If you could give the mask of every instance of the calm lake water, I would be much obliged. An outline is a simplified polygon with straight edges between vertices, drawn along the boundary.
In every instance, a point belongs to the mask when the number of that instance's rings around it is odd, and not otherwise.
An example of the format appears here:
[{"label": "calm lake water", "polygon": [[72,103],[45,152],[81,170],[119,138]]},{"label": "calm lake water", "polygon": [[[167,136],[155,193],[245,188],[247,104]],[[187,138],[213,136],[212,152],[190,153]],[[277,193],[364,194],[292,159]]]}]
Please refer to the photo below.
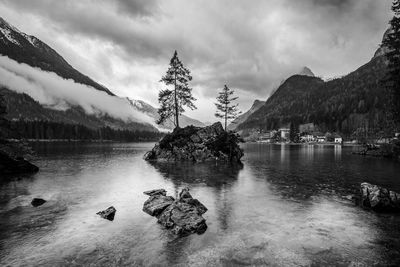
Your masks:
[{"label": "calm lake water", "polygon": [[[105,144],[57,143],[34,144],[38,156],[35,162],[41,170],[38,174],[3,178],[0,181],[0,266],[175,266],[233,266],[256,265],[289,266],[400,266],[400,215],[377,214],[357,208],[346,196],[355,192],[361,182],[366,181],[388,187],[400,192],[400,164],[389,160],[363,157],[351,154],[351,150],[357,148],[334,146],[302,146],[251,144],[243,145],[245,152],[242,168],[221,164],[151,164],[142,160],[143,154],[152,147],[152,143]],[[192,195],[200,200],[209,210],[203,215],[207,221],[208,229],[204,234],[178,238],[156,223],[156,219],[142,212],[143,202],[148,198],[141,192],[156,188],[165,188],[173,197],[185,186],[190,187]],[[112,205],[117,209],[115,220],[111,222],[99,217],[96,213]],[[41,197],[49,201],[36,209],[29,204],[33,197]]]}]

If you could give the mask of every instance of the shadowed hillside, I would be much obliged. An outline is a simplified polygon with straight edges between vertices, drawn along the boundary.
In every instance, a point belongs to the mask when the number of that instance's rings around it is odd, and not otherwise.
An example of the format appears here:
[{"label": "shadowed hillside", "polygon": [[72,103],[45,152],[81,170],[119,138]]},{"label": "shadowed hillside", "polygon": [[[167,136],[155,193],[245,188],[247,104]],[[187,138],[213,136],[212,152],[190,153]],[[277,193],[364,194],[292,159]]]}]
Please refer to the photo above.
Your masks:
[{"label": "shadowed hillside", "polygon": [[261,129],[275,129],[283,125],[291,122],[304,123],[312,122],[318,125],[323,131],[335,131],[343,133],[345,135],[350,135],[360,128],[367,128],[373,133],[384,131],[387,124],[385,110],[387,101],[383,87],[380,83],[385,74],[386,68],[385,60],[383,56],[379,56],[374,58],[368,63],[344,77],[325,82],[319,78],[305,76],[295,75],[287,79],[267,101],[265,105],[249,116],[247,120],[238,126],[238,130]]}]

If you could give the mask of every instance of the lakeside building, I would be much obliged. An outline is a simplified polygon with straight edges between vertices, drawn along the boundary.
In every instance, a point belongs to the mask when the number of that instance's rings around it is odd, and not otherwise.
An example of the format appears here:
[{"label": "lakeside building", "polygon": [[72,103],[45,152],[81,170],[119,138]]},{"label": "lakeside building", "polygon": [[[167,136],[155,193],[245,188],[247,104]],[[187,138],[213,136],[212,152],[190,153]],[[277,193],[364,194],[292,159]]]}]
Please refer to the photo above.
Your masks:
[{"label": "lakeside building", "polygon": [[342,143],[343,142],[343,138],[340,136],[336,134],[334,136],[334,143]]},{"label": "lakeside building", "polygon": [[317,132],[313,134],[314,140],[314,141],[322,143],[322,142],[326,142],[327,140],[326,136],[324,136],[326,135],[320,132]]},{"label": "lakeside building", "polygon": [[308,133],[306,134],[302,134],[304,135],[300,136],[300,141],[303,142],[314,142],[315,140],[313,135],[312,134],[308,134]]},{"label": "lakeside building", "polygon": [[283,139],[284,139],[288,140],[290,136],[290,129],[288,128],[281,128],[277,131],[280,133],[280,137]]}]

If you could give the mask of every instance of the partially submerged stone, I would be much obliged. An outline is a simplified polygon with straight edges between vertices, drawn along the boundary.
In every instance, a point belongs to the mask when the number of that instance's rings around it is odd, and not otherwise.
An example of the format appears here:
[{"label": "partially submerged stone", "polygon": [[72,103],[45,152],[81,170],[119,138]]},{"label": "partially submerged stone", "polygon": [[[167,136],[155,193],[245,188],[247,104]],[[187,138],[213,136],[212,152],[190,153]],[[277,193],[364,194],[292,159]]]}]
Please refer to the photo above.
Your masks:
[{"label": "partially submerged stone", "polygon": [[107,209],[96,213],[96,214],[101,216],[103,218],[108,220],[113,221],[115,216],[116,210],[112,205],[111,207],[107,208]]},{"label": "partially submerged stone", "polygon": [[197,199],[193,199],[193,198],[189,192],[189,189],[187,188],[183,188],[179,195],[179,201],[190,205],[196,207],[196,208],[200,214],[204,214],[208,209],[199,201]]},{"label": "partially submerged stone", "polygon": [[47,201],[41,198],[35,198],[31,201],[31,205],[34,207],[37,207],[42,205],[47,202]]},{"label": "partially submerged stone", "polygon": [[382,187],[365,182],[361,184],[360,192],[361,194],[361,199],[360,203],[362,207],[370,208],[375,211],[382,212],[400,212],[400,194]]},{"label": "partially submerged stone", "polygon": [[[170,229],[174,234],[181,235],[185,235],[193,233],[202,234],[207,228],[206,221],[201,215],[205,213],[207,209],[201,202],[191,196],[188,188],[184,188],[180,193],[177,200],[169,196],[165,196],[160,194],[152,195],[144,204],[143,211],[153,216],[157,217],[159,223],[168,229]],[[155,190],[145,191],[148,192]]]},{"label": "partially submerged stone", "polygon": [[193,233],[204,233],[207,228],[206,221],[201,215],[201,214],[197,207],[183,202],[177,201],[172,204],[165,209],[163,213],[158,217],[158,223],[171,230],[174,234],[181,235],[185,235]]},{"label": "partially submerged stone", "polygon": [[161,195],[157,194],[159,195],[154,195],[149,197],[149,199],[145,201],[143,208],[143,211],[147,213],[152,216],[157,216],[163,212],[167,207],[173,203],[175,199],[173,198],[174,197]]},{"label": "partially submerged stone", "polygon": [[143,192],[145,195],[153,196],[154,195],[161,195],[166,196],[166,190],[164,189],[153,189],[155,190],[150,190]]},{"label": "partially submerged stone", "polygon": [[0,174],[3,173],[8,173],[12,174],[19,173],[35,173],[39,171],[39,168],[21,157],[14,157],[5,152],[0,150]]}]

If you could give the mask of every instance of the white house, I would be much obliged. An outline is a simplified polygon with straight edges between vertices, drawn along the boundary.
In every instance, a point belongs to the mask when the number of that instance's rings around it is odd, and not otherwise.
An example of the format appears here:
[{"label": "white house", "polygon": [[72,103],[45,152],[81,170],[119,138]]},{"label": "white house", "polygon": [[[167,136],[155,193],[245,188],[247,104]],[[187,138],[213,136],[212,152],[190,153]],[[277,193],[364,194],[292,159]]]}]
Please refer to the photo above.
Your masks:
[{"label": "white house", "polygon": [[300,140],[303,142],[313,142],[314,140],[314,136],[310,134],[306,134],[302,136],[301,135]]},{"label": "white house", "polygon": [[334,142],[337,143],[342,143],[343,140],[342,137],[338,136],[339,137],[334,137]]},{"label": "white house", "polygon": [[283,139],[289,139],[290,133],[290,129],[288,128],[281,128],[278,130],[280,133],[280,137]]},{"label": "white house", "polygon": [[325,135],[323,133],[317,132],[318,133],[314,133],[313,136],[315,141],[318,142],[326,142],[326,140],[327,140]]}]

